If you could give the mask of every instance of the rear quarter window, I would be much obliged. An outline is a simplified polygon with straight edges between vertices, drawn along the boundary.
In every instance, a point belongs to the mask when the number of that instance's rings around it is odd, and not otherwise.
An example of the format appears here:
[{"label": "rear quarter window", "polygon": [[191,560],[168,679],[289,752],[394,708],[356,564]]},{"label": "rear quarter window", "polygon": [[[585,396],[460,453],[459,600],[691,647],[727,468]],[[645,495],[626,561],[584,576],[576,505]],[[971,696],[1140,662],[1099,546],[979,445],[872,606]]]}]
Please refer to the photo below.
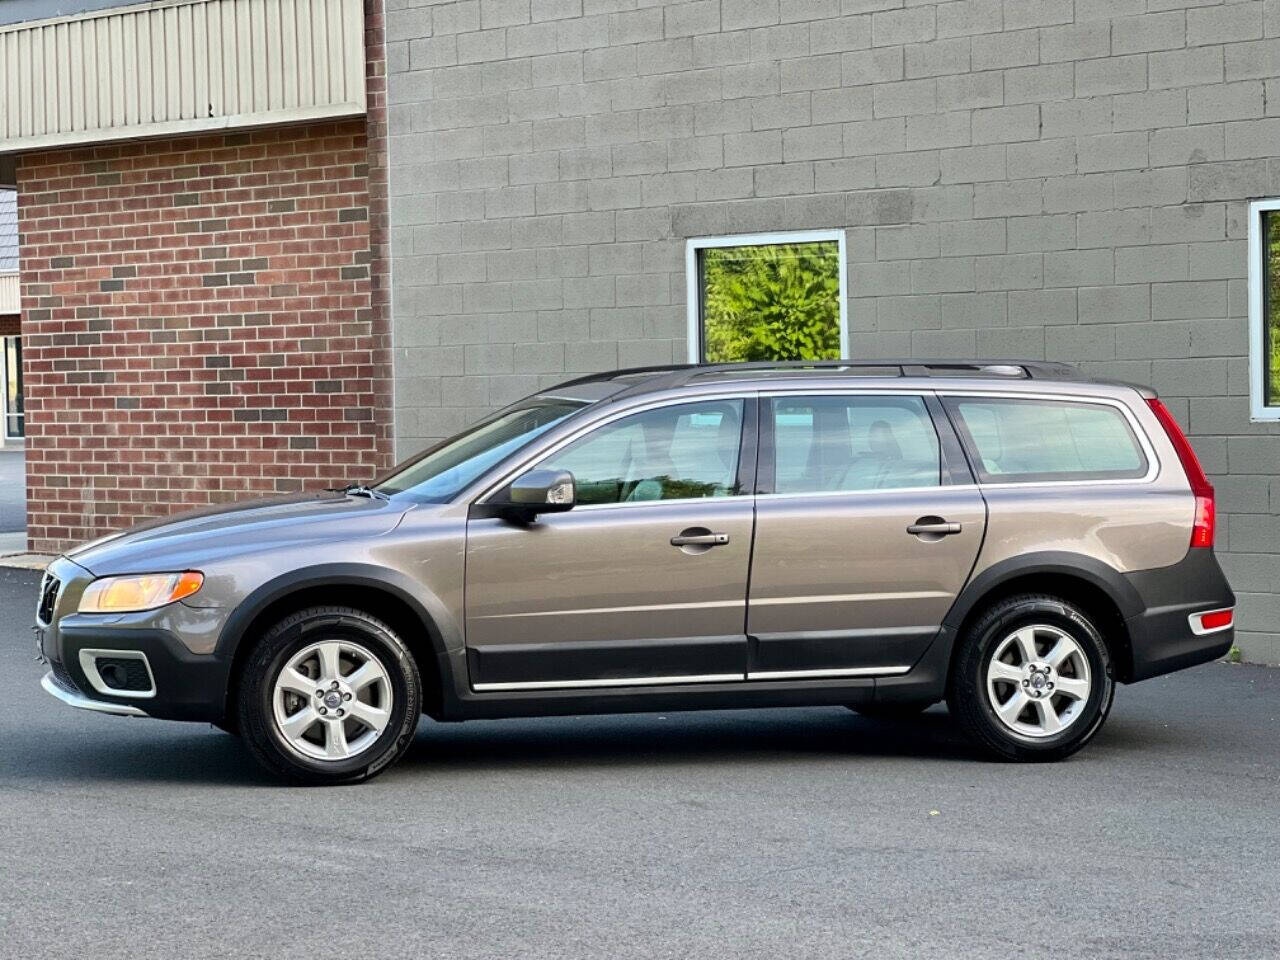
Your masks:
[{"label": "rear quarter window", "polygon": [[952,397],[944,400],[969,451],[980,480],[985,483],[1090,480],[1136,479],[1147,475],[1148,460],[1125,415],[1113,405],[1083,401],[972,397]]}]

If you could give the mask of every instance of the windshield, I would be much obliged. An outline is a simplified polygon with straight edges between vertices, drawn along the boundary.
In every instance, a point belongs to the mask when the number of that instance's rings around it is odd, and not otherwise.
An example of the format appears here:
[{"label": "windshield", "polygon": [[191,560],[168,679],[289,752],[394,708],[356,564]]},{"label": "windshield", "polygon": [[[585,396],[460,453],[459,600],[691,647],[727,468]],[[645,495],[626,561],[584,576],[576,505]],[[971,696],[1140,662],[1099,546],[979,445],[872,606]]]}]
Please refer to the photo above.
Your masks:
[{"label": "windshield", "polygon": [[489,469],[536,437],[584,407],[585,403],[563,400],[532,400],[500,412],[398,467],[373,488],[380,493],[390,495],[406,493],[416,500],[427,503],[441,503],[449,501]]}]

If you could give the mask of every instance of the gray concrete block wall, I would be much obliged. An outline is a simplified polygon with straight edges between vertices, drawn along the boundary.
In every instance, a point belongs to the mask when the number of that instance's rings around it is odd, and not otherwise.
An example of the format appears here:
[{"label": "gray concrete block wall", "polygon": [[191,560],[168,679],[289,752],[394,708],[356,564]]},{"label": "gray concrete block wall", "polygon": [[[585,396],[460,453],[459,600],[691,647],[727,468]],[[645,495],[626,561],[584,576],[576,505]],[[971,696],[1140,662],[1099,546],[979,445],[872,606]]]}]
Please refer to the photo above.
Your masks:
[{"label": "gray concrete block wall", "polygon": [[1280,0],[954,0],[935,4],[896,0],[387,0],[397,441],[403,455],[546,383],[602,368],[685,360],[684,240],[690,236],[837,227],[847,229],[850,341],[854,356],[1012,354],[1074,362],[1097,373],[1153,384],[1186,427],[1220,491],[1222,560],[1242,598],[1240,645],[1250,658],[1280,663],[1280,427],[1248,423],[1246,200],[1280,193]]}]

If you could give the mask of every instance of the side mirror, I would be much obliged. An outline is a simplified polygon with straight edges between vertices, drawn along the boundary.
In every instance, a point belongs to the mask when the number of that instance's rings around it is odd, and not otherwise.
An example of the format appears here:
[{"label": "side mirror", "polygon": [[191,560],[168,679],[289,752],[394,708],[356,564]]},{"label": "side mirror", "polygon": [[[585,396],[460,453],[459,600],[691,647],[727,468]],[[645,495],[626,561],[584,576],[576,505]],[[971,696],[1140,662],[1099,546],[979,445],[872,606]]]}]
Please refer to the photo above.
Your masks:
[{"label": "side mirror", "polygon": [[531,518],[541,513],[562,512],[572,509],[576,503],[575,482],[572,473],[563,470],[535,469],[521,475],[509,485],[505,504],[526,517]]}]

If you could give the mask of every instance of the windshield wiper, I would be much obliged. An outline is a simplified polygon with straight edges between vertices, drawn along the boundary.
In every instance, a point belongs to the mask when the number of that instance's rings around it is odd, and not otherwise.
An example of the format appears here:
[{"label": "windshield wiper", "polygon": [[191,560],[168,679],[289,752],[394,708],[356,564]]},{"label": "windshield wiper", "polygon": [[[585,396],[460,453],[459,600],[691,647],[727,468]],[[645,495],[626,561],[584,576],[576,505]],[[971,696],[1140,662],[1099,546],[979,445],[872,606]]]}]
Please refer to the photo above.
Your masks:
[{"label": "windshield wiper", "polygon": [[363,496],[371,499],[384,500],[390,500],[389,496],[364,484],[349,484],[344,488],[329,488],[336,492],[341,492],[348,495],[359,496]]}]

